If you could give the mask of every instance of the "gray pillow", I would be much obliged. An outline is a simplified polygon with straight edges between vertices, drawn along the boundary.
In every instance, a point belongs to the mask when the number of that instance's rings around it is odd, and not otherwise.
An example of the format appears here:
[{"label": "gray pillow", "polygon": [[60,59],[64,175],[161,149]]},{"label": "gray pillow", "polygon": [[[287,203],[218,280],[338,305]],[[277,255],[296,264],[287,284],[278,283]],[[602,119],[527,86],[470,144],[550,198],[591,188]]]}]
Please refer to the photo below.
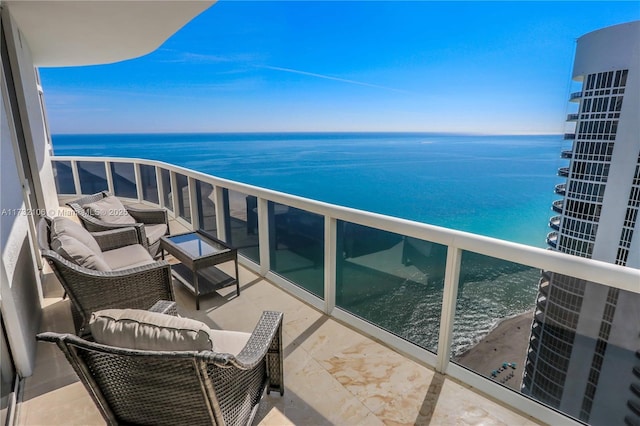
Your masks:
[{"label": "gray pillow", "polygon": [[57,237],[64,235],[74,238],[83,244],[95,253],[102,253],[100,247],[94,237],[84,228],[79,224],[65,217],[53,217],[50,236],[52,244]]},{"label": "gray pillow", "polygon": [[205,324],[196,320],[143,310],[131,309],[107,309],[92,313],[89,323],[91,334],[97,343],[124,348],[142,350],[167,351],[193,351],[214,350],[213,341],[210,328]]},{"label": "gray pillow", "polygon": [[112,269],[102,257],[102,253],[98,254],[94,252],[88,247],[78,240],[66,235],[61,235],[54,241],[52,241],[51,246],[54,251],[66,259],[80,266],[97,271],[111,271]]},{"label": "gray pillow", "polygon": [[112,269],[103,258],[101,250],[98,244],[91,234],[80,225],[64,217],[54,217],[50,233],[51,244],[51,248],[60,255],[66,259],[78,265],[91,269],[99,271],[111,271]]},{"label": "gray pillow", "polygon": [[96,202],[86,204],[82,206],[88,214],[108,223],[119,224],[132,224],[136,223],[135,219],[131,216],[129,214],[126,209],[117,197],[113,196],[108,196]]}]

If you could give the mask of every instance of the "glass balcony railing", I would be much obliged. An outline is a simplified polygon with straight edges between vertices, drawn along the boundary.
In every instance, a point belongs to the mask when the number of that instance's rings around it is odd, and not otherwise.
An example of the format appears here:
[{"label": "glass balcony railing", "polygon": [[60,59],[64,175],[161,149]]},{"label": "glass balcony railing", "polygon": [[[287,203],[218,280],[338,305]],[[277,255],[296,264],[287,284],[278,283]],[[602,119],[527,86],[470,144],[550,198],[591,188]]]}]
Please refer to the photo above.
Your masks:
[{"label": "glass balcony railing", "polygon": [[573,155],[573,151],[571,150],[563,150],[561,153],[561,158],[566,159],[571,159]]},{"label": "glass balcony railing", "polygon": [[552,203],[552,210],[558,213],[562,213],[563,212],[564,200],[557,200]]},{"label": "glass balcony railing", "polygon": [[[59,195],[81,195],[107,190],[133,201],[167,208],[171,217],[189,228],[203,230],[238,248],[241,263],[316,308],[455,379],[547,424],[579,424],[579,420],[596,423],[615,418],[621,422],[633,415],[634,385],[638,380],[634,373],[638,369],[637,340],[626,339],[628,324],[640,314],[640,271],[551,251],[323,203],[223,179],[165,163],[140,159],[53,157],[53,165]],[[562,199],[553,203],[554,210],[562,212]],[[564,388],[578,389],[582,392],[563,392]],[[575,407],[561,413],[563,407]]]},{"label": "glass balcony railing", "polygon": [[564,184],[559,184],[555,186],[555,193],[559,195],[565,195],[566,193],[566,184],[562,183]]},{"label": "glass balcony railing", "polygon": [[570,94],[570,101],[575,102],[579,102],[582,97],[582,93],[581,91],[579,92],[574,92]]},{"label": "glass balcony railing", "polygon": [[574,140],[576,138],[576,134],[574,133],[565,133],[564,136],[564,140]]},{"label": "glass balcony railing", "polygon": [[549,227],[557,231],[559,230],[561,221],[561,216],[557,215],[552,217],[551,217],[549,221]]},{"label": "glass balcony railing", "polygon": [[577,121],[579,117],[579,114],[577,113],[571,113],[573,114],[568,114],[567,117],[566,121]]},{"label": "glass balcony railing", "polygon": [[569,167],[562,167],[558,169],[558,176],[563,177],[568,177],[569,175]]}]

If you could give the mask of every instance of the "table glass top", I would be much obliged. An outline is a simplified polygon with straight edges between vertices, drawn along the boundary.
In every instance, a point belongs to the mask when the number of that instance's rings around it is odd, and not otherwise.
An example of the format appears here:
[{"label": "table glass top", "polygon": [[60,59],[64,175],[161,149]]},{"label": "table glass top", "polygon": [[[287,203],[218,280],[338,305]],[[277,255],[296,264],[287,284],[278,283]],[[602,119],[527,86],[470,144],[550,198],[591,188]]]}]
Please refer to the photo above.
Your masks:
[{"label": "table glass top", "polygon": [[187,253],[195,258],[207,255],[215,254],[229,250],[229,247],[211,240],[205,240],[198,234],[194,232],[182,235],[171,236],[167,237],[171,242]]}]

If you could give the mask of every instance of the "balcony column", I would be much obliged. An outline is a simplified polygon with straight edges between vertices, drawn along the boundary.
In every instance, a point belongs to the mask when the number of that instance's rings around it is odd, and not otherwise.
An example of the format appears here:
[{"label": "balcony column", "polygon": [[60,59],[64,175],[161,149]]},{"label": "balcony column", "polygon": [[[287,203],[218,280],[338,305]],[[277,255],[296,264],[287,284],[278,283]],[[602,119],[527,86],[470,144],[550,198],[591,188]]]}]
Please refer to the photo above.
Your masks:
[{"label": "balcony column", "polygon": [[460,271],[462,255],[462,250],[453,246],[449,246],[447,252],[446,266],[444,282],[443,297],[437,353],[437,360],[435,368],[438,372],[445,373],[450,359],[453,329],[457,299]]}]

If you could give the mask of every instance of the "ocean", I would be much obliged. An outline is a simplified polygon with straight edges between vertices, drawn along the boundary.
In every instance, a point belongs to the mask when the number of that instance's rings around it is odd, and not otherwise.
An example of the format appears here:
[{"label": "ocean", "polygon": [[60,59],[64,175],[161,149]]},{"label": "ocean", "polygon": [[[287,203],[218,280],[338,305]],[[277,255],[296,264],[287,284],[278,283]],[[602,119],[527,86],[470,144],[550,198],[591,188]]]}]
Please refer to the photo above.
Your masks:
[{"label": "ocean", "polygon": [[[171,163],[220,177],[335,204],[474,233],[543,248],[548,227],[552,201],[561,197],[553,193],[554,185],[561,182],[556,170],[567,163],[560,158],[560,152],[567,147],[561,135],[490,136],[420,133],[236,133],[232,134],[149,134],[53,135],[54,155],[70,155],[147,158]],[[513,269],[496,277],[495,268],[487,265],[485,270],[475,270],[465,284],[457,302],[461,312],[456,319],[454,352],[458,353],[476,342],[503,318],[514,316],[532,308],[535,302],[538,271]],[[430,319],[422,317],[413,329],[396,330],[403,325],[390,323],[385,327],[433,349],[433,336],[420,336],[417,324]],[[437,298],[422,297],[419,288],[402,296],[406,302],[431,300],[438,305]],[[374,303],[361,308],[363,317],[374,315],[382,308]],[[437,306],[424,310],[438,313]]]},{"label": "ocean", "polygon": [[551,203],[559,197],[553,193],[554,186],[561,181],[555,171],[567,161],[560,160],[560,152],[563,148],[562,136],[481,136],[438,134],[352,133],[252,133],[248,134],[163,134],[53,135],[53,146],[55,155],[81,155],[144,158],[163,161],[221,177],[326,202],[498,238],[544,248]]}]

